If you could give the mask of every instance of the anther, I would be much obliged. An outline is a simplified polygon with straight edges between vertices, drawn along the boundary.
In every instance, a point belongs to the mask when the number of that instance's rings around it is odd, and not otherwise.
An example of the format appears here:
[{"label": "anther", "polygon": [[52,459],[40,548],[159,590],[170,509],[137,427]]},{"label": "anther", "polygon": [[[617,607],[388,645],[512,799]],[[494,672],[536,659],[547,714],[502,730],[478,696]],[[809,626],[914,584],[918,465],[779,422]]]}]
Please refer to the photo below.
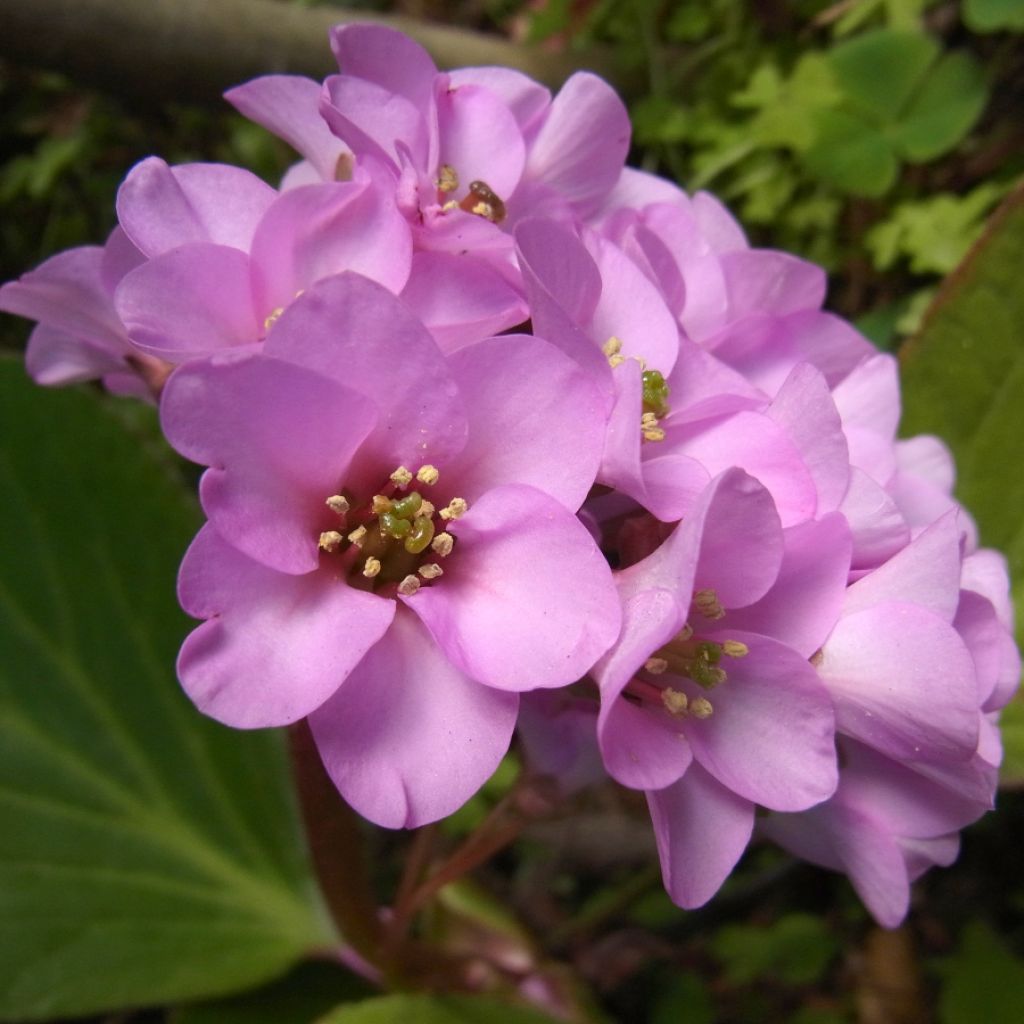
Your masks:
[{"label": "anther", "polygon": [[419,567],[418,572],[421,577],[426,580],[432,580],[438,578],[443,575],[443,569],[437,563],[427,563]]},{"label": "anther", "polygon": [[697,719],[708,719],[713,713],[713,707],[710,701],[703,697],[696,697],[689,705],[689,710]]},{"label": "anther", "polygon": [[372,578],[378,575],[382,568],[380,560],[370,555],[366,560],[362,573],[363,577]]},{"label": "anther", "polygon": [[457,173],[451,165],[444,164],[440,166],[438,177],[435,183],[438,190],[445,193],[453,192],[457,190],[459,185],[459,181]]},{"label": "anther", "polygon": [[[690,703],[685,693],[669,688],[665,688],[661,693],[661,699],[664,706],[671,714],[678,716],[686,715]],[[704,698],[697,698],[693,703],[693,707]]]},{"label": "anther", "polygon": [[349,511],[351,505],[343,495],[337,494],[327,498],[325,502],[326,506],[333,512],[339,515],[343,515]]},{"label": "anther", "polygon": [[371,512],[375,515],[381,515],[382,513],[389,512],[392,508],[392,500],[383,495],[377,494],[373,496],[371,503]]},{"label": "anther", "polygon": [[446,532],[442,532],[434,537],[430,545],[432,550],[440,557],[447,557],[453,549],[454,543],[454,537]]},{"label": "anther", "polygon": [[397,487],[402,488],[406,487],[412,480],[412,473],[404,466],[400,466],[390,475],[390,479]]},{"label": "anther", "polygon": [[436,508],[433,503],[423,498],[419,509],[416,515],[422,517],[432,519],[436,512]]},{"label": "anther", "polygon": [[420,589],[421,583],[419,579],[414,575],[407,575],[401,582],[398,587],[398,593],[403,596],[412,596]]},{"label": "anther", "polygon": [[338,531],[324,531],[320,535],[318,545],[320,549],[330,552],[336,551],[344,539]]},{"label": "anther", "polygon": [[674,639],[680,642],[685,642],[692,638],[693,634],[693,628],[686,622]]},{"label": "anther", "polygon": [[622,340],[615,336],[611,336],[602,347],[602,351],[605,356],[610,358],[619,354],[622,348]]},{"label": "anther", "polygon": [[357,546],[361,546],[367,534],[366,526],[360,526],[347,535],[349,542]]},{"label": "anther", "polygon": [[277,307],[264,319],[264,330],[268,332],[284,312],[284,307]]},{"label": "anther", "polygon": [[619,354],[614,354],[608,357],[609,364],[613,369],[626,361],[626,357]]},{"label": "anther", "polygon": [[668,668],[668,660],[658,657],[650,657],[644,664],[644,669],[649,673],[653,675],[659,675],[664,673]]},{"label": "anther", "polygon": [[713,620],[721,619],[725,615],[725,611],[718,600],[716,593],[713,589],[704,589],[694,592],[694,605],[700,614],[705,618]]},{"label": "anther", "polygon": [[468,503],[462,497],[456,497],[451,499],[447,507],[441,510],[439,514],[442,519],[446,520],[455,520],[461,517],[468,509]]},{"label": "anther", "polygon": [[747,645],[741,642],[733,640],[724,640],[721,645],[724,654],[730,657],[737,658],[745,657],[749,653],[749,649]]},{"label": "anther", "polygon": [[416,479],[423,484],[430,486],[436,484],[439,478],[439,471],[435,466],[427,464],[420,467],[416,474]]}]

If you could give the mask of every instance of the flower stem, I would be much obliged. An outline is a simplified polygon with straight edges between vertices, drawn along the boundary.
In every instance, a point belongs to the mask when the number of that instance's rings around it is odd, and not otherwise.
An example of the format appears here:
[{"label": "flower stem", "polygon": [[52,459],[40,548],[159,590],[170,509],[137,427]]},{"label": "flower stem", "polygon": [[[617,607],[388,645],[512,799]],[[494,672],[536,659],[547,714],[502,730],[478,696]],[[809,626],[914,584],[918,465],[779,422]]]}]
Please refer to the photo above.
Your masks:
[{"label": "flower stem", "polygon": [[307,723],[302,721],[288,728],[291,761],[310,853],[325,902],[342,937],[363,958],[371,964],[380,965],[382,935],[377,906],[372,894],[359,819],[342,799],[324,769]]}]

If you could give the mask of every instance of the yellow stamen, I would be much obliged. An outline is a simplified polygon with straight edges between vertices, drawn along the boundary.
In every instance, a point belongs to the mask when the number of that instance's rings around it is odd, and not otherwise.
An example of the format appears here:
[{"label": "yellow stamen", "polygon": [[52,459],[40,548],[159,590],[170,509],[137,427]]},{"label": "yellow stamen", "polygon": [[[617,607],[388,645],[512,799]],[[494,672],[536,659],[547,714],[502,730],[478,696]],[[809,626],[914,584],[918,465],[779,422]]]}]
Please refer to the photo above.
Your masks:
[{"label": "yellow stamen", "polygon": [[439,471],[435,466],[428,464],[420,467],[416,474],[416,479],[423,484],[430,486],[436,484],[439,478]]},{"label": "yellow stamen", "polygon": [[697,697],[690,703],[689,710],[695,717],[701,720],[709,718],[713,713],[713,707],[710,701],[703,697]]},{"label": "yellow stamen", "polygon": [[659,675],[664,673],[668,668],[668,660],[658,657],[651,657],[644,663],[644,669],[649,673],[653,675]]},{"label": "yellow stamen", "polygon": [[366,526],[360,526],[348,534],[348,540],[353,544],[360,547],[367,534]]},{"label": "yellow stamen", "polygon": [[284,307],[277,307],[264,319],[264,330],[268,332],[284,312]]},{"label": "yellow stamen", "polygon": [[391,481],[398,487],[403,488],[407,486],[412,480],[412,473],[404,466],[399,466],[390,476]]},{"label": "yellow stamen", "polygon": [[327,498],[325,503],[329,509],[339,515],[343,515],[349,511],[350,505],[346,498],[342,495],[338,494]]},{"label": "yellow stamen", "polygon": [[419,589],[421,584],[419,579],[413,575],[407,575],[401,582],[398,587],[398,593],[404,596],[413,596]]},{"label": "yellow stamen", "polygon": [[335,551],[342,542],[343,538],[338,531],[324,531],[320,535],[318,544],[319,548],[329,552]]},{"label": "yellow stamen", "polygon": [[366,560],[362,573],[363,577],[372,578],[378,575],[382,568],[380,560],[370,555]]},{"label": "yellow stamen", "polygon": [[391,510],[392,506],[392,500],[382,495],[378,494],[373,496],[371,504],[371,510],[373,514],[378,515]]},{"label": "yellow stamen", "polygon": [[[690,702],[685,693],[669,688],[665,688],[661,693],[661,698],[664,706],[672,715],[681,716],[686,714]],[[694,701],[694,705],[703,698],[698,698]]]},{"label": "yellow stamen", "polygon": [[721,619],[726,612],[718,600],[716,592],[712,589],[702,589],[694,593],[694,605],[699,613],[705,618],[713,620]]},{"label": "yellow stamen", "polygon": [[749,653],[749,649],[747,645],[741,642],[733,640],[727,640],[722,642],[722,649],[724,654],[730,657],[737,658],[745,657]]},{"label": "yellow stamen", "polygon": [[419,567],[418,572],[423,579],[430,580],[438,578],[443,575],[443,569],[435,563],[427,563]]},{"label": "yellow stamen", "polygon": [[454,544],[454,537],[446,532],[443,532],[436,535],[431,542],[431,547],[434,552],[441,557],[447,557],[452,551]]},{"label": "yellow stamen", "polygon": [[447,507],[441,510],[439,514],[442,519],[446,520],[455,520],[461,517],[468,509],[468,505],[464,498],[456,497],[451,499]]},{"label": "yellow stamen", "polygon": [[421,503],[417,516],[430,519],[436,514],[436,506],[431,502],[424,499]]},{"label": "yellow stamen", "polygon": [[609,358],[619,354],[622,348],[622,340],[615,336],[611,336],[604,344],[602,348],[603,353]]},{"label": "yellow stamen", "polygon": [[445,164],[440,167],[438,178],[435,183],[438,190],[445,193],[453,192],[457,190],[459,185],[459,181],[457,173],[451,165]]}]

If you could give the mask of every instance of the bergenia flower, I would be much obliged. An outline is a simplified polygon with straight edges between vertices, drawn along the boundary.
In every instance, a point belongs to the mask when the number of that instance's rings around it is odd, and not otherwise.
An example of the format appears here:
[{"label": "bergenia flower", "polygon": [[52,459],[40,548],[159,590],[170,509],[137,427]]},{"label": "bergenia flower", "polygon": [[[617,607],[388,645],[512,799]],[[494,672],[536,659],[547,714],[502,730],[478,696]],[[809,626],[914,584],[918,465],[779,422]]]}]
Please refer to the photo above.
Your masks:
[{"label": "bergenia flower", "polygon": [[200,492],[209,520],[184,558],[179,591],[184,608],[205,621],[185,642],[178,665],[181,681],[200,709],[240,728],[281,725],[307,716],[328,771],[345,797],[368,818],[389,826],[417,825],[452,812],[480,786],[508,748],[520,691],[567,685],[583,675],[617,637],[620,615],[610,571],[586,529],[573,514],[593,482],[600,453],[603,414],[598,394],[577,366],[540,338],[511,336],[482,341],[445,360],[422,325],[385,288],[348,273],[316,284],[280,315],[260,355],[230,354],[188,364],[171,376],[162,401],[163,428],[174,447],[208,467]]},{"label": "bergenia flower", "polygon": [[623,634],[593,672],[602,695],[597,734],[607,769],[621,784],[647,791],[667,889],[677,903],[692,908],[710,898],[735,864],[751,836],[756,806],[795,811],[813,806],[830,797],[837,783],[833,706],[827,690],[808,659],[831,630],[837,616],[849,566],[850,542],[847,527],[838,514],[784,531],[770,494],[750,476],[734,468],[712,481],[684,522],[651,555],[617,574],[616,582],[624,611]]}]

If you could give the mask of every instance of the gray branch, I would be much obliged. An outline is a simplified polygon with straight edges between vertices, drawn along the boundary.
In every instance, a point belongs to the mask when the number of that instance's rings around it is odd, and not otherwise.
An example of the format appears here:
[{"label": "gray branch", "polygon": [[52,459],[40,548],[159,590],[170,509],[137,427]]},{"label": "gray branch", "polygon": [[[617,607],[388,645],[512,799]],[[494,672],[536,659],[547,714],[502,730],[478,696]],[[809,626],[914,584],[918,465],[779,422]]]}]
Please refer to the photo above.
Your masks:
[{"label": "gray branch", "polygon": [[269,0],[0,0],[0,58],[25,66],[63,72],[75,80],[139,102],[170,100],[209,104],[218,102],[224,89],[261,74],[285,71],[319,78],[336,70],[327,42],[327,28],[342,21],[373,21],[401,29],[420,42],[441,67],[497,64],[514,67],[556,88],[573,71],[586,66],[629,88],[606,50],[590,50],[585,53],[550,53],[479,33],[405,18],[374,15],[337,8],[305,8]]}]

